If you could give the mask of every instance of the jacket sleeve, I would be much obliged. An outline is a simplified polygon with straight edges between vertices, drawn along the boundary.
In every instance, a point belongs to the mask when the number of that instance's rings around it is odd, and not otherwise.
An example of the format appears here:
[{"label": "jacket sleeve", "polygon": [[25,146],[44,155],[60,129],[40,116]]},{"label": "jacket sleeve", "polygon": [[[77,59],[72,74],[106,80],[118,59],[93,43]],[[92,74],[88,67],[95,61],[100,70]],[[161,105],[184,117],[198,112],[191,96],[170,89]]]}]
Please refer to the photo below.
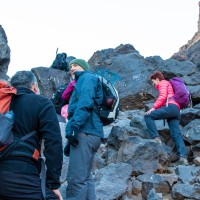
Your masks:
[{"label": "jacket sleeve", "polygon": [[157,99],[154,104],[154,108],[157,109],[167,104],[166,103],[166,102],[168,94],[168,85],[166,81],[161,81],[160,85],[159,83],[159,89],[158,87],[159,93],[159,95]]},{"label": "jacket sleeve", "polygon": [[74,89],[75,85],[75,80],[73,80],[68,86],[65,90],[62,95],[62,99],[68,101],[69,101],[70,98]]},{"label": "jacket sleeve", "polygon": [[40,134],[42,134],[42,138],[44,141],[44,149],[43,153],[45,157],[45,161],[47,169],[46,176],[46,186],[50,189],[58,189],[60,186],[60,182],[59,180],[61,173],[63,158],[62,138],[58,120],[56,114],[54,107],[48,99],[42,103],[41,110],[39,118],[40,118]]},{"label": "jacket sleeve", "polygon": [[85,124],[86,120],[90,117],[91,113],[91,111],[95,105],[94,99],[95,99],[97,88],[99,84],[98,78],[91,76],[90,77],[86,76],[85,76],[82,81],[80,85],[78,96],[78,100],[76,109],[71,120],[71,130],[78,131],[83,124]]}]

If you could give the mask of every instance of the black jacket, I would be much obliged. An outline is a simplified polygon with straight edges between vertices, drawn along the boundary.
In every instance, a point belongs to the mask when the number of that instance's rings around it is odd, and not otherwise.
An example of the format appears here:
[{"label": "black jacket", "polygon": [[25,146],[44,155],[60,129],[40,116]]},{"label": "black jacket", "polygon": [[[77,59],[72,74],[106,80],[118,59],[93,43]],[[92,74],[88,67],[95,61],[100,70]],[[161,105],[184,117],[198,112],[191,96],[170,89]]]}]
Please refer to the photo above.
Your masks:
[{"label": "black jacket", "polygon": [[[60,178],[63,158],[62,141],[59,124],[54,107],[48,98],[36,94],[30,90],[26,88],[21,87],[17,89],[17,95],[14,97],[12,106],[15,116],[13,131],[14,136],[20,138],[34,130],[38,133],[28,139],[27,138],[27,142],[36,148],[40,150],[41,143],[41,139],[45,140],[44,141],[44,155],[46,159],[47,173],[47,187],[51,189],[56,189],[60,187],[59,176]],[[17,159],[23,159],[18,157]],[[28,160],[30,158],[24,158]]]}]

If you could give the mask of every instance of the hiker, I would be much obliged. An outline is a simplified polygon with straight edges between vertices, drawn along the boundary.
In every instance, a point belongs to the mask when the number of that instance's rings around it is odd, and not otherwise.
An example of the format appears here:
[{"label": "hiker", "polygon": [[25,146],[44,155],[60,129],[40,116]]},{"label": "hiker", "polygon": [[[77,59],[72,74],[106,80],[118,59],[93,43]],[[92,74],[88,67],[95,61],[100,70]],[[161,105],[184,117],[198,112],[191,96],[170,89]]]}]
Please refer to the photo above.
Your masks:
[{"label": "hiker", "polygon": [[171,83],[165,79],[162,73],[158,71],[151,75],[150,78],[153,83],[158,91],[159,95],[153,106],[150,110],[146,112],[144,117],[147,127],[152,138],[157,142],[162,144],[159,134],[156,127],[155,120],[166,119],[167,119],[168,124],[171,136],[175,144],[179,158],[179,164],[188,165],[187,156],[187,150],[183,139],[181,133],[179,125],[180,121],[180,107],[178,103],[172,98],[170,97],[173,97],[174,93]]},{"label": "hiker", "polygon": [[[10,152],[8,154],[6,158],[0,159],[0,200],[32,200],[34,199],[63,200],[59,190],[60,184],[59,178],[61,174],[62,163],[63,159],[62,140],[59,125],[54,107],[48,98],[38,95],[38,86],[36,78],[31,71],[18,71],[11,79],[11,85],[17,89],[17,94],[13,96],[10,109],[12,109],[14,113],[14,125],[12,130],[15,140],[28,134],[33,131],[37,132],[25,141],[21,142]],[[43,153],[45,158],[46,170],[46,185],[41,183],[39,171],[40,171],[39,153],[41,149],[41,141],[44,140],[44,149]],[[45,181],[43,176],[41,181]],[[45,196],[45,191],[46,193],[46,199]]]},{"label": "hiker", "polygon": [[73,79],[62,94],[62,99],[66,102],[66,106],[65,104],[61,109],[61,116],[65,118],[66,122],[68,122],[68,106],[70,98],[75,87],[76,81],[74,80]]},{"label": "hiker", "polygon": [[75,59],[70,62],[70,69],[71,73],[75,76],[76,84],[75,90],[74,90],[70,99],[68,110],[69,115],[68,118],[68,122],[66,126],[66,137],[70,144],[69,164],[67,177],[68,185],[66,191],[66,200],[84,200],[89,199],[94,200],[96,199],[94,185],[91,173],[92,170],[93,158],[101,143],[101,139],[103,138],[103,125],[100,120],[99,116],[94,112],[95,103],[101,104],[103,100],[103,96],[102,87],[97,76],[96,76],[90,72],[90,68],[88,64],[85,60],[81,59]]}]

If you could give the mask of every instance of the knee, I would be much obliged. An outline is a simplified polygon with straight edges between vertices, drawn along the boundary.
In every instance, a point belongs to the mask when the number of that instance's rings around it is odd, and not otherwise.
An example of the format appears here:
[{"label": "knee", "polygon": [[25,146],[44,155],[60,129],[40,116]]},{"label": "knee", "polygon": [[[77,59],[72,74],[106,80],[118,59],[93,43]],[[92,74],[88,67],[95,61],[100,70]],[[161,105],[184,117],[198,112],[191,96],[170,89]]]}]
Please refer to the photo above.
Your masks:
[{"label": "knee", "polygon": [[149,114],[145,114],[147,115],[144,115],[144,120],[146,121],[151,118]]}]

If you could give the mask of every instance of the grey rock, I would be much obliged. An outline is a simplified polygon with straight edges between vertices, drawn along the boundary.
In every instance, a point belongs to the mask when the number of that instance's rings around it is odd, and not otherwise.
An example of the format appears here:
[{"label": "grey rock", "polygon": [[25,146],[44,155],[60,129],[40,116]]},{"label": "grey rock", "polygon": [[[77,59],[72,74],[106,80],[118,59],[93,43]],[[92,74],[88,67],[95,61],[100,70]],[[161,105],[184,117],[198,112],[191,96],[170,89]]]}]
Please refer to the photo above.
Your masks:
[{"label": "grey rock", "polygon": [[162,193],[156,193],[155,189],[151,189],[149,192],[147,199],[150,200],[162,200]]},{"label": "grey rock", "polygon": [[166,157],[166,153],[163,148],[161,144],[151,141],[153,140],[139,138],[141,137],[131,136],[133,137],[128,137],[123,143],[120,148],[117,155],[117,159],[116,162],[123,162],[131,164],[133,167],[133,174],[150,173],[158,171],[164,171],[169,164],[168,157]]},{"label": "grey rock", "polygon": [[191,144],[195,144],[199,142],[200,142],[200,119],[196,119],[192,121],[188,124],[182,129],[182,133],[184,140],[185,140]]},{"label": "grey rock", "polygon": [[178,183],[174,185],[172,189],[172,195],[174,199],[182,200],[186,199],[186,198],[199,200],[200,198],[200,184],[188,185],[190,184],[178,184]]},{"label": "grey rock", "polygon": [[41,94],[49,98],[51,98],[53,94],[60,85],[68,84],[70,82],[69,75],[65,72],[61,70],[50,68],[42,67],[38,67],[36,68],[32,68],[31,70],[35,75],[38,81],[38,84]]},{"label": "grey rock", "polygon": [[128,164],[123,163],[120,163],[116,164],[110,164],[105,167],[101,169],[96,173],[94,178],[96,191],[96,195],[98,200],[111,200],[116,199],[125,194],[128,188],[128,184],[127,183],[129,179],[132,172],[132,166]]},{"label": "grey rock", "polygon": [[8,70],[8,66],[10,62],[10,49],[8,45],[8,42],[6,34],[2,26],[0,24],[0,50],[1,48],[0,53],[0,79],[3,79],[8,80],[9,77],[6,74]]}]

